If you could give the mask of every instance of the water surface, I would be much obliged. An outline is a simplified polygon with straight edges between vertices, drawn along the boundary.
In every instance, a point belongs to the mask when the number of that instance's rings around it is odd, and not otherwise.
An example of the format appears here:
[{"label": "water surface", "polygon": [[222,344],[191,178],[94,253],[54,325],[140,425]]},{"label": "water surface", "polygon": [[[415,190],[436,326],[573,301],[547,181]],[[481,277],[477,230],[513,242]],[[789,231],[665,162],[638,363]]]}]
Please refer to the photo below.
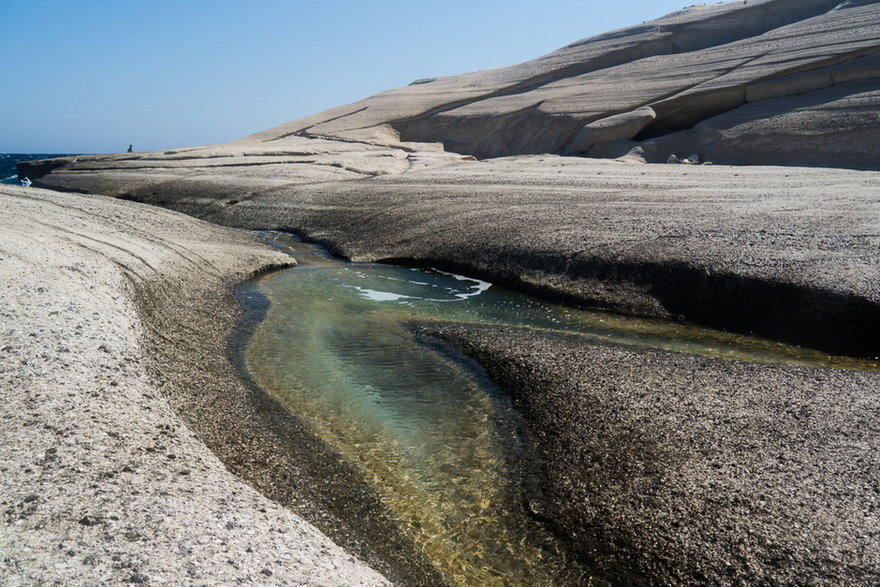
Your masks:
[{"label": "water surface", "polygon": [[331,447],[369,484],[396,517],[408,538],[453,585],[585,585],[588,572],[567,557],[551,535],[526,512],[523,481],[529,461],[521,422],[505,396],[492,387],[477,367],[449,353],[417,342],[405,323],[430,320],[509,324],[570,333],[590,342],[608,342],[746,360],[851,368],[876,368],[873,364],[777,343],[678,324],[581,311],[535,299],[483,281],[439,271],[366,263],[349,263],[332,258],[321,249],[276,233],[267,238],[292,251],[300,266],[266,276],[249,286],[272,302],[262,323],[257,327],[244,354],[247,367],[254,380]]}]

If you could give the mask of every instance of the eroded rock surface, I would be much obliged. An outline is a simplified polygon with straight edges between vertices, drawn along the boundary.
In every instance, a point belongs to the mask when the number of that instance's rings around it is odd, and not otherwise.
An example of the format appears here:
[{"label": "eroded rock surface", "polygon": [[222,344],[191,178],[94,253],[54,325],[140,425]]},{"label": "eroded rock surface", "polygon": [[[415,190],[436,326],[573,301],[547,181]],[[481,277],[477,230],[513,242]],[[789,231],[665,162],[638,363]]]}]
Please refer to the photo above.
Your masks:
[{"label": "eroded rock surface", "polygon": [[442,338],[484,365],[495,381],[513,393],[514,401],[527,420],[539,452],[538,489],[529,507],[569,538],[603,575],[625,585],[762,584],[874,585],[880,580],[880,514],[876,496],[880,483],[880,379],[873,373],[756,364],[587,344],[570,338],[521,329],[475,326],[433,325],[420,327],[422,334]]},{"label": "eroded rock surface", "polygon": [[880,327],[880,209],[880,184],[874,172],[802,168],[652,165],[551,156],[525,156],[473,162],[441,153],[423,160],[410,156],[411,170],[350,181],[303,182],[279,179],[272,170],[254,169],[255,175],[242,177],[238,167],[174,167],[140,170],[136,157],[120,161],[78,161],[41,179],[48,186],[93,190],[167,206],[219,223],[242,227],[292,230],[328,245],[337,253],[360,260],[401,259],[431,262],[586,305],[654,317],[676,318],[866,357],[880,354],[875,333]]},{"label": "eroded rock surface", "polygon": [[[235,315],[229,300],[229,286],[260,269],[291,263],[288,256],[260,247],[251,236],[163,210],[97,196],[75,196],[2,185],[0,193],[0,386],[4,392],[0,426],[0,576],[4,585],[60,584],[150,584],[385,585],[384,578],[347,554],[307,522],[235,477],[203,442],[233,455],[237,463],[226,460],[235,471],[254,481],[279,466],[267,434],[247,434],[248,407],[221,345]],[[200,328],[200,320],[214,324],[207,332]]]},{"label": "eroded rock surface", "polygon": [[[722,114],[739,111],[744,105],[772,98],[790,99],[773,107],[801,115],[802,123],[792,134],[779,133],[779,126],[762,127],[761,108],[751,108],[735,115],[752,121],[751,133],[772,135],[779,146],[773,162],[738,146],[725,153],[724,161],[741,164],[804,164],[800,152],[786,159],[785,151],[805,136],[805,129],[820,135],[830,122],[821,95],[813,96],[811,111],[796,97],[856,80],[876,91],[880,86],[876,62],[880,46],[880,4],[873,2],[841,2],[837,0],[755,0],[712,5],[695,5],[654,21],[582,40],[539,58],[519,65],[456,76],[426,80],[253,135],[243,142],[277,143],[290,136],[327,136],[350,140],[395,140],[441,143],[449,150],[482,158],[534,153],[587,153],[597,143],[625,139],[645,140],[684,130]],[[816,139],[816,158],[824,166],[878,169],[880,162],[851,154],[845,132]],[[656,114],[647,124],[618,125],[615,132],[591,133],[586,141],[583,128],[622,114],[633,122],[648,107]],[[880,120],[861,120],[858,127],[880,143]],[[705,146],[699,134],[691,136],[684,154],[703,151]],[[876,112],[880,107],[876,94],[864,98]]]}]

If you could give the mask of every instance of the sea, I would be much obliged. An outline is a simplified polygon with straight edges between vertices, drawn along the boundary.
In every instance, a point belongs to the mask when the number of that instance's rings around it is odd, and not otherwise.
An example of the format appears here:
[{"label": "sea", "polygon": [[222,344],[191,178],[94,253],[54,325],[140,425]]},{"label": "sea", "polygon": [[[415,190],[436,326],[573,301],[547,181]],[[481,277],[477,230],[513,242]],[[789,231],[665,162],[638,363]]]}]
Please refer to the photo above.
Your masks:
[{"label": "sea", "polygon": [[29,153],[25,154],[17,153],[0,153],[0,183],[17,185],[20,183],[17,174],[16,165],[18,162],[32,160],[52,158],[73,155],[64,153]]}]

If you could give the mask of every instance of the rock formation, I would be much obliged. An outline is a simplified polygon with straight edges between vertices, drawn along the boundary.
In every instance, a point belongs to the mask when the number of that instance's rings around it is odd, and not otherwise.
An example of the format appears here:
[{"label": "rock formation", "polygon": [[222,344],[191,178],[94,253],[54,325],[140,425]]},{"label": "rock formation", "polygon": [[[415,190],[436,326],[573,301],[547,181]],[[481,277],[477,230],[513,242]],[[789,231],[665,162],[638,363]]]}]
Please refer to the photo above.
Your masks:
[{"label": "rock formation", "polygon": [[531,507],[571,541],[600,573],[617,584],[692,585],[773,584],[871,585],[880,575],[880,538],[875,495],[862,489],[880,484],[880,452],[876,451],[880,425],[873,419],[880,408],[880,379],[874,374],[778,365],[762,365],[587,344],[562,336],[541,336],[525,329],[489,329],[476,326],[430,325],[421,332],[447,340],[483,364],[501,385],[514,390],[514,401],[533,431],[543,466]]},{"label": "rock formation", "polygon": [[[452,77],[424,80],[254,135],[247,140],[276,143],[291,135],[332,137],[351,140],[390,140],[442,143],[447,150],[474,155],[480,158],[539,153],[590,154],[591,148],[609,141],[634,139],[636,144],[700,125],[713,129],[735,120],[752,122],[742,133],[744,142],[766,134],[776,146],[774,156],[739,147],[736,129],[722,137],[736,143],[720,155],[726,164],[801,164],[878,169],[880,161],[869,149],[880,140],[880,120],[868,114],[880,111],[880,4],[831,0],[769,0],[693,6],[648,23],[579,41],[543,57],[515,66]],[[687,145],[680,151],[701,153],[719,140],[704,133],[693,133],[675,143]],[[833,103],[858,95],[856,108]],[[835,113],[842,109],[852,113],[842,125]],[[847,137],[857,128],[858,144],[853,146]],[[795,120],[775,120],[789,113]],[[838,133],[828,135],[828,127],[837,127]]]},{"label": "rock formation", "polygon": [[176,213],[98,196],[78,196],[0,185],[0,301],[0,383],[4,392],[0,432],[0,553],[2,584],[223,584],[243,582],[284,585],[388,585],[385,579],[345,552],[300,517],[262,495],[231,473],[230,469],[267,493],[266,479],[283,467],[270,434],[254,429],[254,418],[246,400],[248,392],[227,364],[224,345],[238,313],[228,287],[257,271],[291,264],[290,257],[264,247],[248,234],[215,226]]},{"label": "rock formation", "polygon": [[[583,40],[521,65],[451,77],[423,80],[228,143],[160,152],[80,157],[21,164],[18,172],[44,187],[96,193],[163,206],[223,225],[295,231],[351,259],[425,261],[573,303],[650,317],[678,319],[866,357],[880,356],[880,156],[880,1],[751,0],[688,8],[655,21]],[[603,572],[624,582],[694,584],[706,582],[876,584],[880,576],[877,552],[876,466],[878,374],[804,370],[723,363],[690,356],[580,348],[541,335],[452,328],[432,332],[473,356],[528,409],[540,388],[562,397],[533,413],[537,433],[564,437],[584,468],[572,470],[557,445],[538,443],[559,475],[546,478],[544,516]],[[628,484],[618,492],[597,462],[612,463]],[[583,421],[601,415],[604,435],[593,435]],[[821,519],[799,521],[820,500]],[[671,396],[695,403],[669,406]],[[750,479],[767,480],[763,494]],[[529,339],[528,349],[510,341]]]}]

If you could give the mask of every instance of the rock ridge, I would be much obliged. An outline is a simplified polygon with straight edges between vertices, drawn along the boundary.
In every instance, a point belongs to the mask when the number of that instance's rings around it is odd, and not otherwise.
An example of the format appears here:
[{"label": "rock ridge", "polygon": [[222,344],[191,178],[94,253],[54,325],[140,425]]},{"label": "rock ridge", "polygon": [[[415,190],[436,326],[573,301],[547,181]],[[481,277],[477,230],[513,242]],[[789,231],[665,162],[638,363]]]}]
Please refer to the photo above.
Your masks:
[{"label": "rock ridge", "polygon": [[[347,162],[366,176],[328,165],[270,163],[254,168],[199,167],[197,158],[178,168],[178,160],[161,169],[137,169],[137,160],[80,159],[36,181],[51,188],[93,191],[165,206],[217,223],[245,228],[288,230],[321,242],[343,256],[361,260],[403,259],[438,262],[494,280],[583,305],[651,317],[676,318],[833,351],[873,357],[879,353],[872,333],[880,313],[876,287],[878,275],[877,183],[872,172],[804,168],[648,165],[555,156],[529,156],[477,162],[438,152],[422,155],[378,147]],[[308,159],[347,157],[332,151]],[[351,144],[323,141],[334,148],[352,149]]]}]

